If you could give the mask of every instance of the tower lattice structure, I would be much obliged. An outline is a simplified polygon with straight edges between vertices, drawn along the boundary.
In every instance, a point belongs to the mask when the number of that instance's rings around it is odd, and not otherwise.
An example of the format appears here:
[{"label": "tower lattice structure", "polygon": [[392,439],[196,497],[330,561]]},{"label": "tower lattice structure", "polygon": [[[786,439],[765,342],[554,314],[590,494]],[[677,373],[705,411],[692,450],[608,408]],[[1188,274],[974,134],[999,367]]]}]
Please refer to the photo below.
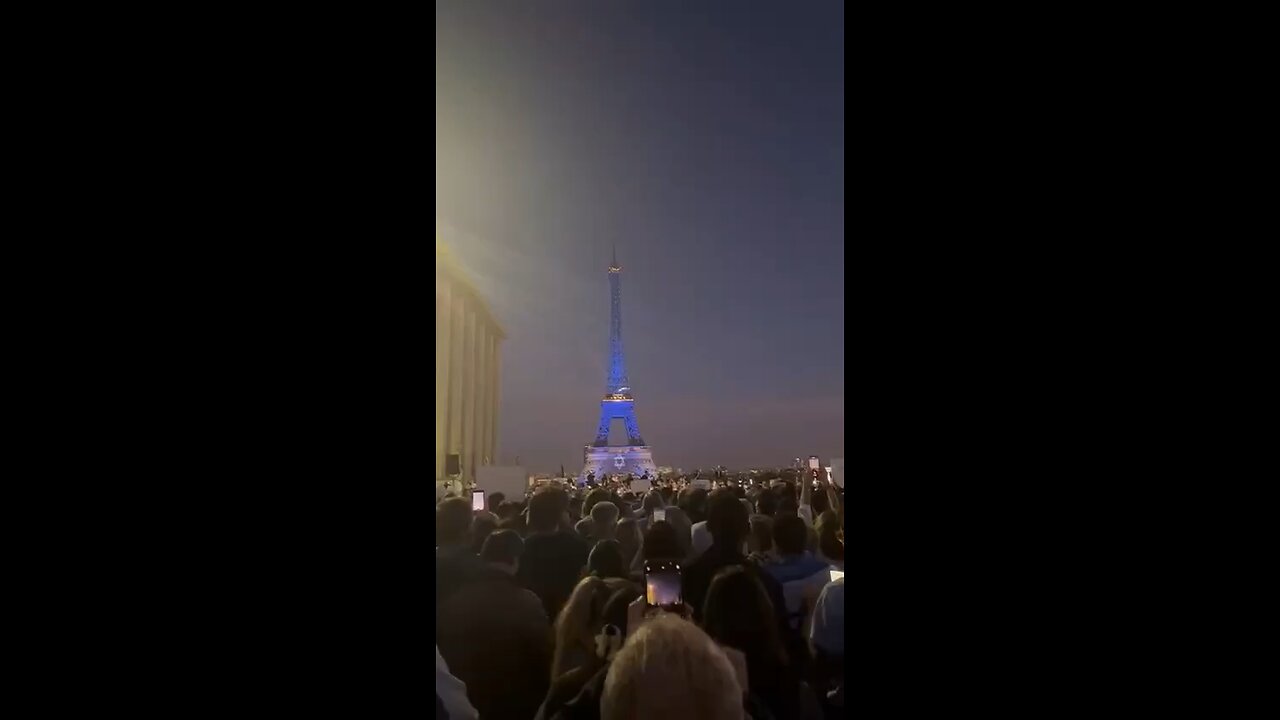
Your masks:
[{"label": "tower lattice structure", "polygon": [[610,426],[614,419],[622,419],[626,429],[629,446],[641,446],[645,444],[639,431],[634,409],[634,400],[626,371],[622,337],[620,281],[622,268],[617,263],[615,247],[611,264],[608,269],[611,295],[611,304],[609,350],[610,359],[606,393],[601,403],[601,417],[593,447],[608,447]]}]

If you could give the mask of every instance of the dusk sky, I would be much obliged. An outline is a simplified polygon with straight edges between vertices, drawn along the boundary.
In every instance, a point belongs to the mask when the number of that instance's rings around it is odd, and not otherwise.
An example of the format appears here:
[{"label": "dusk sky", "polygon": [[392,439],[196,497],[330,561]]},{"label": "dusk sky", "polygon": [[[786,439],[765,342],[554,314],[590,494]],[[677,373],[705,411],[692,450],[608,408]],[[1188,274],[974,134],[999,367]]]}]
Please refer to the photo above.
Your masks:
[{"label": "dusk sky", "polygon": [[609,287],[606,269],[615,243],[622,272],[623,338],[639,427],[659,466],[783,466],[797,456],[844,457],[844,149],[843,4],[836,0],[802,2],[656,2],[436,0],[436,226],[438,236],[462,262],[508,334],[502,347],[499,463],[519,461],[533,471],[578,470],[596,429],[607,374]]}]

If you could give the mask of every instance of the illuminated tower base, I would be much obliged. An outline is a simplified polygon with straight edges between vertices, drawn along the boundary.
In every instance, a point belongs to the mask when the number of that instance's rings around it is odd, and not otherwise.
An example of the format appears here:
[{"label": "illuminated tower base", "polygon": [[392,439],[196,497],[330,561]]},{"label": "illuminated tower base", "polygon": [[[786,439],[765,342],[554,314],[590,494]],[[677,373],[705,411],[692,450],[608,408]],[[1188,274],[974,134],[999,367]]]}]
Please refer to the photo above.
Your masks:
[{"label": "illuminated tower base", "polygon": [[657,478],[657,469],[648,446],[626,446],[606,447],[586,446],[584,454],[584,462],[583,479],[588,474],[594,474],[596,479],[602,479],[606,475],[623,475],[630,474],[637,478],[647,473],[652,480]]}]

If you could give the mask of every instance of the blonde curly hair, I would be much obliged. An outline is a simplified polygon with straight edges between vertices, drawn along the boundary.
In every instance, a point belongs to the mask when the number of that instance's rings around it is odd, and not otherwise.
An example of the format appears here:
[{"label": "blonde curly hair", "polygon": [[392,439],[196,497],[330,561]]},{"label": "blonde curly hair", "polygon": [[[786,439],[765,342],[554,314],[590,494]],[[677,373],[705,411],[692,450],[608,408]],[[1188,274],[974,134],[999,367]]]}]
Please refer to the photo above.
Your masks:
[{"label": "blonde curly hair", "polygon": [[744,693],[731,662],[721,648],[704,632],[694,624],[674,614],[663,613],[645,623],[630,636],[611,664],[607,674],[600,707],[602,720],[649,720],[656,717],[665,720],[742,720],[745,716],[743,706]]},{"label": "blonde curly hair", "polygon": [[573,661],[575,654],[585,654],[589,656],[594,652],[594,640],[603,623],[604,606],[610,596],[617,590],[634,585],[620,578],[601,579],[592,575],[582,579],[575,588],[556,619],[554,628],[555,644],[551,673],[552,681],[575,666]]}]

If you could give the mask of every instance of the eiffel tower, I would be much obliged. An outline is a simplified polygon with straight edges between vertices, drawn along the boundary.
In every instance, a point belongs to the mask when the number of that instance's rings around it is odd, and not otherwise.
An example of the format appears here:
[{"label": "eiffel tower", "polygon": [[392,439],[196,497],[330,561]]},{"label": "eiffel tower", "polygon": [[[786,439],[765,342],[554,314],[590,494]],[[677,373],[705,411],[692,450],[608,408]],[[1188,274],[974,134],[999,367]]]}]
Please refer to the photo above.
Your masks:
[{"label": "eiffel tower", "polygon": [[[634,399],[626,373],[622,339],[620,281],[622,268],[617,264],[615,247],[612,262],[608,269],[611,297],[610,336],[609,341],[610,361],[605,395],[601,402],[600,420],[594,442],[585,447],[583,476],[592,473],[598,478],[605,474],[632,474],[638,478],[647,472],[651,478],[656,477],[656,469],[651,454],[639,431],[634,408]],[[619,419],[623,421],[628,438],[626,446],[609,446],[609,434],[612,423]]]}]

